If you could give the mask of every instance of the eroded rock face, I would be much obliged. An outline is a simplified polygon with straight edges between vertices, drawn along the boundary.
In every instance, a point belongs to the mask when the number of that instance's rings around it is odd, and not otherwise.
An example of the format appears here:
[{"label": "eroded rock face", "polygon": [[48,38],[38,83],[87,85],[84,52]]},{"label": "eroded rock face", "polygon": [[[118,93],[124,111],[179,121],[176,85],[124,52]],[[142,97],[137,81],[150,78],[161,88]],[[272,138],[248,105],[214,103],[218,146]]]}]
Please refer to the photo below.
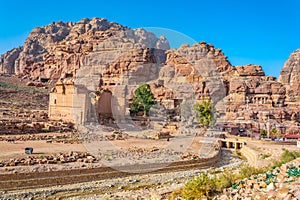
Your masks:
[{"label": "eroded rock face", "polygon": [[35,28],[29,35],[22,48],[14,49],[1,56],[0,64],[1,68],[0,73],[14,74],[27,77],[33,80],[37,80],[41,78],[48,78],[56,82],[59,78],[63,78],[75,75],[75,71],[84,65],[85,56],[93,52],[104,52],[101,62],[109,63],[129,49],[147,48],[159,48],[164,50],[169,49],[168,41],[163,37],[158,38],[153,34],[148,32],[143,29],[138,29],[134,30],[113,22],[110,22],[102,18],[85,19],[85,18],[76,23],[68,22],[54,22],[47,26]]},{"label": "eroded rock face", "polygon": [[[96,92],[97,99],[95,103],[96,107],[96,113],[92,116],[87,116],[86,119],[95,119],[95,116],[112,116],[123,121],[129,102],[133,97],[134,90],[143,82],[149,83],[157,101],[160,101],[163,106],[173,109],[177,106],[179,99],[187,99],[192,98],[197,101],[198,100],[210,98],[217,102],[226,96],[226,91],[222,79],[222,75],[226,75],[232,72],[233,68],[220,50],[215,50],[214,46],[203,43],[197,43],[192,46],[183,46],[177,50],[173,49],[166,52],[164,49],[148,48],[143,44],[138,42],[129,48],[130,44],[125,43],[123,38],[115,38],[113,36],[100,44],[104,46],[107,44],[113,48],[104,50],[100,48],[85,56],[81,67],[77,70],[74,78],[71,78],[77,91],[85,93]],[[69,87],[65,80],[65,94],[58,92],[63,90],[58,89],[49,96],[51,104],[57,98],[57,102],[61,102],[58,98],[67,96]],[[105,113],[99,110],[103,104],[113,108]],[[57,104],[50,107],[57,109],[51,113],[56,113],[62,110],[58,107],[61,106]],[[82,113],[89,113],[88,108],[84,107]],[[108,92],[112,93],[114,101],[111,101]],[[74,99],[69,102],[76,102]],[[76,97],[69,96],[71,99]],[[115,115],[123,115],[123,117]]]},{"label": "eroded rock face", "polygon": [[249,65],[243,66],[236,66],[235,68],[237,72],[240,76],[265,76],[265,75],[264,71],[263,71],[261,66],[250,64]]},{"label": "eroded rock face", "polygon": [[193,90],[187,88],[185,89],[195,94],[195,98],[198,99],[209,97],[216,102],[225,97],[226,95],[226,89],[223,81],[227,78],[228,74],[232,73],[233,68],[229,62],[220,49],[216,49],[213,45],[207,44],[204,42],[199,42],[201,43],[196,43],[191,46],[187,45],[182,45],[178,50],[172,49],[166,52],[167,58],[164,68],[168,67],[168,70],[162,70],[164,76],[159,78],[164,79],[168,77],[168,72],[175,75],[170,79],[179,82],[185,82],[193,84]]},{"label": "eroded rock face", "polygon": [[[262,129],[267,130],[275,130],[280,135],[284,133],[295,132],[294,130],[300,122],[299,117],[299,101],[291,101],[289,89],[289,86],[277,81],[275,77],[265,76],[260,66],[248,65],[247,66],[237,67],[235,72],[229,82],[229,93],[226,98],[226,121],[230,124],[252,130],[258,132]],[[271,137],[278,137],[278,135],[271,135]]]},{"label": "eroded rock face", "polygon": [[[214,71],[216,68],[219,73],[224,73],[232,70],[233,67],[231,65],[227,58],[224,54],[221,49],[217,49],[212,45],[205,42],[200,42],[192,45],[191,48],[188,44],[181,45],[181,47],[176,50],[170,50],[168,58],[167,63],[172,64],[174,61],[178,64],[187,64],[187,62],[194,65],[201,65],[202,69],[197,69],[199,74],[199,70],[206,71],[213,69]],[[180,57],[177,56],[180,55]]]},{"label": "eroded rock face", "polygon": [[[297,126],[300,121],[299,105],[300,99],[300,49],[294,52],[284,66],[277,82],[275,77],[266,76],[260,65],[232,66],[223,52],[212,45],[204,42],[196,43],[191,46],[184,44],[177,49],[170,49],[167,39],[162,36],[158,38],[153,34],[141,29],[132,29],[104,19],[94,18],[92,19],[83,19],[76,23],[55,22],[47,26],[36,28],[32,31],[22,47],[13,49],[1,56],[0,65],[0,73],[16,74],[31,79],[28,83],[35,85],[40,80],[58,83],[58,87],[51,92],[50,105],[57,110],[53,113],[61,118],[61,109],[69,106],[67,101],[60,105],[64,98],[82,105],[82,113],[91,113],[91,108],[82,104],[84,98],[88,104],[99,106],[111,107],[110,96],[117,95],[115,107],[121,106],[122,110],[117,110],[118,113],[125,113],[128,106],[125,101],[132,99],[133,93],[140,83],[146,82],[150,85],[156,99],[163,105],[174,110],[179,104],[180,99],[186,98],[191,94],[196,101],[211,98],[215,103],[224,102],[218,106],[218,112],[226,116],[225,122],[254,130],[267,129],[266,123],[268,119],[271,129],[286,124],[286,126]],[[96,119],[99,112],[92,116],[87,116],[80,121],[84,122],[87,119]],[[95,93],[96,99],[91,102],[89,93]],[[73,115],[75,111],[71,109],[63,114]],[[82,117],[80,113],[77,109],[78,119]],[[80,98],[74,97],[78,94],[83,94]],[[101,95],[106,95],[101,101]],[[113,108],[106,111],[112,112]],[[60,78],[65,80],[59,82]],[[75,116],[70,116],[71,120]]]},{"label": "eroded rock face", "polygon": [[0,60],[0,64],[1,68],[0,69],[0,73],[7,74],[13,74],[15,71],[15,65],[18,64],[16,61],[22,51],[22,47],[18,47],[20,48],[15,48],[9,51],[2,55],[1,54]]},{"label": "eroded rock face", "polygon": [[300,100],[300,49],[298,49],[290,55],[290,56],[284,65],[284,66],[281,71],[280,74],[278,81],[285,85],[287,89],[287,97],[289,101],[294,102],[299,102]]}]

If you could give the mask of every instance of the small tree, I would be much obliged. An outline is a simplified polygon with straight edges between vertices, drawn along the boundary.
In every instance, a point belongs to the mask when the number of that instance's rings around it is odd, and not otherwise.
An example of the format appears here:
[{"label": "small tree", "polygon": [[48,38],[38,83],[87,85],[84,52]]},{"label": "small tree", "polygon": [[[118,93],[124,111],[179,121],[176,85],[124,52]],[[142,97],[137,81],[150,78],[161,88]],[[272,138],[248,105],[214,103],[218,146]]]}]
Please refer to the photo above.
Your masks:
[{"label": "small tree", "polygon": [[130,112],[133,116],[134,115],[140,111],[143,111],[145,116],[147,115],[152,105],[156,104],[155,103],[153,94],[149,85],[145,83],[143,83],[135,90],[133,99],[132,103],[130,107]]},{"label": "small tree", "polygon": [[271,131],[272,137],[277,137],[277,129],[276,128],[272,128]]},{"label": "small tree", "polygon": [[195,104],[194,109],[198,118],[200,125],[201,125],[206,128],[213,125],[215,122],[214,114],[215,110],[214,106],[211,100],[204,100],[200,103]]},{"label": "small tree", "polygon": [[263,129],[261,129],[260,132],[260,137],[262,138],[266,138],[267,136],[267,131]]}]

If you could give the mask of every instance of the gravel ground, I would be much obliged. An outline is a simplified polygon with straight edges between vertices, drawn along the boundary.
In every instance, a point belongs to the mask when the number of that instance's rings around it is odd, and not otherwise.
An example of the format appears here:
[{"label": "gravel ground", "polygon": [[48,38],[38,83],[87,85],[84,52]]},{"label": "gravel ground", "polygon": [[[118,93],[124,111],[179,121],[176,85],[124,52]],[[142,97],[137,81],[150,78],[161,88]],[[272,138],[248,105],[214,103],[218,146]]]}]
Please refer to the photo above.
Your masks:
[{"label": "gravel ground", "polygon": [[10,193],[3,193],[0,195],[0,199],[32,199],[34,196],[34,199],[70,199],[74,200],[89,199],[166,199],[167,194],[182,187],[188,180],[202,172],[210,172],[223,170],[226,168],[234,169],[244,162],[244,161],[230,152],[226,150],[222,152],[222,160],[213,168],[202,170],[193,170],[158,174],[136,175],[123,178],[119,178],[99,181],[94,181],[86,183],[75,184],[63,186],[58,186],[47,188],[27,190]]}]

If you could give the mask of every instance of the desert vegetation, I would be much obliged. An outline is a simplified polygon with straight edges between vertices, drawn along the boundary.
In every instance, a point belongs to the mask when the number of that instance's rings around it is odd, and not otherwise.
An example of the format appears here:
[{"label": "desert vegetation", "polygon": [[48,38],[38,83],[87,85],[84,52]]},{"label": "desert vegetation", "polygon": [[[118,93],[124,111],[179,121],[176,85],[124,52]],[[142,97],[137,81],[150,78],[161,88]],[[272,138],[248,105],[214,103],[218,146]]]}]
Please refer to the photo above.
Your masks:
[{"label": "desert vegetation", "polygon": [[215,114],[214,116],[215,109],[212,101],[210,100],[202,100],[202,102],[194,105],[194,109],[196,113],[196,115],[198,119],[199,123],[201,126],[206,128],[213,125],[215,121]]},{"label": "desert vegetation", "polygon": [[153,94],[149,85],[145,83],[143,83],[134,91],[134,95],[131,106],[130,107],[130,111],[131,115],[135,115],[140,112],[143,112],[145,117],[147,115],[152,105],[154,105],[154,98]]},{"label": "desert vegetation", "polygon": [[[224,189],[229,187],[236,188],[241,184],[244,184],[241,180],[252,177],[256,175],[265,173],[270,175],[266,175],[266,182],[273,180],[268,180],[273,177],[270,171],[280,167],[285,164],[295,159],[300,157],[300,151],[289,151],[285,149],[282,154],[279,160],[274,161],[272,165],[265,167],[261,168],[257,168],[249,165],[244,165],[236,172],[226,170],[220,173],[216,174],[201,173],[199,176],[195,177],[189,181],[179,190],[172,192],[171,198],[173,199],[179,196],[185,199],[190,200],[200,199],[205,197],[209,198],[221,193]],[[295,175],[296,176],[300,176],[300,173]]]}]

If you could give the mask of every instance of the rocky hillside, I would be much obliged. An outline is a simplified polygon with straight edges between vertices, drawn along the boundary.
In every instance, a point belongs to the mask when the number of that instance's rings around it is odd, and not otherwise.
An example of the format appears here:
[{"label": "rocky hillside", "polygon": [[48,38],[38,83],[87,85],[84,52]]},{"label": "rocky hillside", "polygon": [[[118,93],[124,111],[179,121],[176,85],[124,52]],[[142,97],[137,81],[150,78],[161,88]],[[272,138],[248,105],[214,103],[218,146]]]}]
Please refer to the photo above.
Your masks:
[{"label": "rocky hillside", "polygon": [[134,30],[116,23],[107,21],[106,19],[98,18],[89,19],[85,18],[76,23],[70,22],[54,22],[49,25],[33,29],[24,43],[23,47],[12,49],[1,56],[0,65],[0,73],[13,74],[29,78],[33,80],[46,80],[50,79],[56,82],[60,78],[73,75],[76,70],[80,68],[86,55],[92,52],[106,51],[110,51],[117,48],[120,49],[150,48],[169,49],[168,41],[164,37],[158,38],[153,34],[141,29]]},{"label": "rocky hillside", "polygon": [[272,169],[267,172],[262,174],[254,175],[245,179],[236,181],[231,188],[225,189],[222,196],[219,196],[212,199],[217,200],[242,199],[300,199],[300,166],[299,168],[300,158],[290,162],[279,167]]},{"label": "rocky hillside", "polygon": [[300,100],[300,49],[299,49],[292,53],[284,65],[280,73],[280,75],[278,81],[285,85],[287,89],[287,92],[289,100],[293,102],[299,102]]},{"label": "rocky hillside", "polygon": [[[132,29],[102,18],[85,19],[75,23],[71,22],[55,22],[46,26],[35,28],[29,35],[22,47],[13,49],[2,55],[0,61],[0,74],[13,74],[33,82],[47,82],[53,85],[61,78],[75,83],[75,87],[83,86],[90,92],[102,91],[106,90],[113,91],[116,86],[125,82],[138,84],[142,82],[149,82],[156,99],[162,101],[170,99],[178,99],[183,98],[176,93],[193,93],[198,100],[204,97],[209,97],[217,102],[224,98],[222,105],[218,105],[218,111],[222,110],[224,118],[226,124],[240,127],[258,132],[262,129],[276,129],[279,134],[291,128],[294,133],[300,122],[300,61],[300,50],[295,51],[284,65],[278,82],[275,77],[266,76],[261,66],[254,65],[238,66],[232,66],[222,51],[210,44],[202,42],[191,45],[183,44],[179,49],[170,49],[167,39],[162,36],[158,38],[153,34],[142,29]],[[130,88],[126,97],[130,99],[134,88]],[[119,94],[124,100],[123,88]],[[266,126],[268,120],[270,127]]]},{"label": "rocky hillside", "polygon": [[[53,132],[58,131],[63,132],[72,131],[72,124],[68,123],[62,123],[49,120],[48,115],[48,108],[49,98],[48,89],[37,87],[25,86],[25,81],[19,79],[15,77],[10,77],[0,76],[0,141],[5,141],[6,136],[2,135],[10,135],[7,137],[13,141],[20,140],[17,138],[13,138],[13,135],[18,134],[28,134],[44,132]],[[30,137],[29,140],[31,140],[36,136]],[[23,142],[27,139],[23,138]]]}]

